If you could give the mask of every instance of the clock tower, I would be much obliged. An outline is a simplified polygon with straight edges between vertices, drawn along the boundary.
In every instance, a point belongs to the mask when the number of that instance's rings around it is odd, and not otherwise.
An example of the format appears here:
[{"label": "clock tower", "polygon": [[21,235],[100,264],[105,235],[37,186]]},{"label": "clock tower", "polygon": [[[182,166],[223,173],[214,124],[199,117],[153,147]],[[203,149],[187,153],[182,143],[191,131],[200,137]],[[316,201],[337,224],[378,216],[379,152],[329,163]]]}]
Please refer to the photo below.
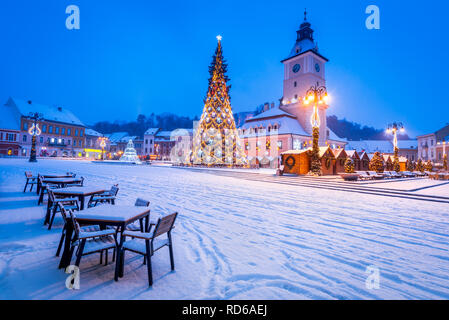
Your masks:
[{"label": "clock tower", "polygon": [[[296,116],[306,133],[312,134],[312,126],[310,120],[313,110],[313,106],[304,104],[302,100],[308,89],[315,85],[326,86],[325,77],[325,65],[328,59],[319,54],[317,45],[314,40],[313,35],[314,32],[310,24],[307,20],[306,11],[304,14],[304,20],[297,32],[297,39],[288,57],[281,61],[284,65],[283,97],[281,101],[281,109]],[[326,111],[328,105],[319,105],[320,127],[320,137],[319,141],[320,145],[324,145],[328,137],[326,117]]]}]

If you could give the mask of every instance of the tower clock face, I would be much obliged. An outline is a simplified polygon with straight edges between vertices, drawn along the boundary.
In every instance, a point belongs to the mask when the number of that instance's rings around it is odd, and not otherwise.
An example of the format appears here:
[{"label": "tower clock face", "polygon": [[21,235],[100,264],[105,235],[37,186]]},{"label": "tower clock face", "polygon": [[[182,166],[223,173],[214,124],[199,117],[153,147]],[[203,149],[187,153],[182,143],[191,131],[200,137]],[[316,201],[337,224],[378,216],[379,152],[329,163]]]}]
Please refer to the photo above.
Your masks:
[{"label": "tower clock face", "polygon": [[299,64],[295,64],[292,69],[293,72],[296,73],[300,70],[301,66]]},{"label": "tower clock face", "polygon": [[317,62],[315,65],[315,68],[316,72],[320,72],[320,66]]}]

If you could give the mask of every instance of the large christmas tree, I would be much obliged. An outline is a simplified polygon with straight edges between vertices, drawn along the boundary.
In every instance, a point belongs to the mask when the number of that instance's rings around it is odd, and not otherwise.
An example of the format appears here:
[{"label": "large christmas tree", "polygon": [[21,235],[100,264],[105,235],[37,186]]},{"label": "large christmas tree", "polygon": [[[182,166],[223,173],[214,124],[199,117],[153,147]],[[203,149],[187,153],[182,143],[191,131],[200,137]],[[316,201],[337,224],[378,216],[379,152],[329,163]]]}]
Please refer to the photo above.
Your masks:
[{"label": "large christmas tree", "polygon": [[223,58],[221,41],[221,37],[217,36],[218,42],[213,60],[209,68],[210,75],[208,92],[204,102],[204,107],[203,112],[194,136],[192,152],[190,162],[194,165],[221,166],[247,166],[248,162],[240,142],[233,115],[230,103],[229,90],[227,83],[229,79],[226,74],[227,70],[227,65]]}]

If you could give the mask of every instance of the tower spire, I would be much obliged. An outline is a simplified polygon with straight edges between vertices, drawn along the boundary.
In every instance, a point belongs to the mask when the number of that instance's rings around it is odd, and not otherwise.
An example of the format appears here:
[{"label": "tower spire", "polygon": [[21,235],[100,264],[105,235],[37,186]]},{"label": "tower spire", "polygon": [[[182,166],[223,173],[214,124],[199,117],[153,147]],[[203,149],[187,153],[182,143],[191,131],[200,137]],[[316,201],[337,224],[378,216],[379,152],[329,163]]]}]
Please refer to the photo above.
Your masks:
[{"label": "tower spire", "polygon": [[304,16],[304,21],[307,21],[307,11],[305,7]]}]

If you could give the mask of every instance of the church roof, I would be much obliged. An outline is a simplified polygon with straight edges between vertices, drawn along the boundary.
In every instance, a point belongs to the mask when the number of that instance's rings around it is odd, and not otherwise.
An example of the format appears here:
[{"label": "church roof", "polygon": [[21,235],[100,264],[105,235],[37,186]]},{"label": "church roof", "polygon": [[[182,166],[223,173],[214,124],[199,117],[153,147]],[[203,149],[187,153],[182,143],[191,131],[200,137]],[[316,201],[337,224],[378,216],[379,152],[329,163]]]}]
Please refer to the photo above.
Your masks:
[{"label": "church roof", "polygon": [[246,119],[246,123],[262,119],[273,117],[282,116],[286,116],[295,117],[295,116],[282,110],[278,107],[274,107],[251,118],[247,120]]},{"label": "church roof", "polygon": [[328,59],[318,53],[318,47],[313,38],[313,29],[311,28],[311,24],[307,21],[306,12],[304,14],[304,22],[300,26],[299,30],[297,32],[297,39],[288,57],[280,62],[283,62],[292,58],[303,54],[307,52],[312,52],[319,56],[324,60],[328,61]]},{"label": "church roof", "polygon": [[[245,131],[242,135],[242,137],[254,137],[264,135],[276,134],[280,135],[285,134],[292,134],[306,136],[310,136],[310,134],[307,134],[299,123],[296,118],[288,114],[275,117],[267,118],[263,118],[245,123],[241,128]],[[268,132],[266,129],[265,132],[254,132],[250,133],[248,129],[253,128],[266,128],[275,125],[279,128],[277,131]]]}]

